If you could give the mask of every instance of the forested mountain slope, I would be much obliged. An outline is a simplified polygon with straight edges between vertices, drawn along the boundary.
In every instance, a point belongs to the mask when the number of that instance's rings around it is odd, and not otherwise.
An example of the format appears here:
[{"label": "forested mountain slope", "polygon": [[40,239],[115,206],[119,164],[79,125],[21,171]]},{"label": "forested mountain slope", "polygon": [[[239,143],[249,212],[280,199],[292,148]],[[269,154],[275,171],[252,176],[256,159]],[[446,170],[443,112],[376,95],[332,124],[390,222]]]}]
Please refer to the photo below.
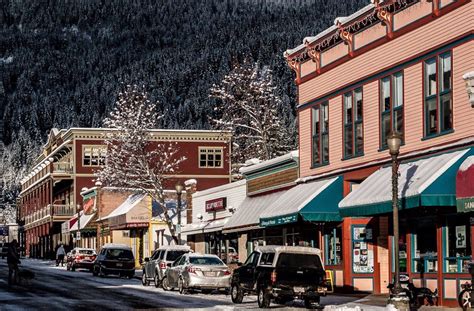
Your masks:
[{"label": "forested mountain slope", "polygon": [[73,126],[100,126],[102,120],[114,103],[121,83],[137,83],[146,85],[153,99],[161,101],[160,109],[165,115],[160,125],[166,128],[209,128],[209,113],[212,113],[213,99],[209,99],[209,89],[226,75],[235,63],[242,62],[244,58],[270,66],[274,74],[274,80],[285,103],[281,116],[287,126],[294,126],[294,113],[295,91],[292,72],[287,68],[282,55],[283,51],[301,43],[304,37],[314,35],[333,24],[334,17],[351,14],[369,1],[313,0],[122,0],[117,1],[91,0],[58,1],[0,0],[0,120],[3,127],[0,131],[8,151],[15,153],[9,164],[22,166],[27,158],[25,142],[34,147],[45,141],[47,132],[53,127],[63,128]]}]

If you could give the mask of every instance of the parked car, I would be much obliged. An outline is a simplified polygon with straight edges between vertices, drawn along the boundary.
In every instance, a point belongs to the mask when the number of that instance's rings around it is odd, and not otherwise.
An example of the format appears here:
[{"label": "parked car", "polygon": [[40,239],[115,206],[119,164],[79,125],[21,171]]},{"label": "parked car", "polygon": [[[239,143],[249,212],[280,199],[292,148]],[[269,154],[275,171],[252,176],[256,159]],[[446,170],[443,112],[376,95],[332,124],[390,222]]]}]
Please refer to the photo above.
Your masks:
[{"label": "parked car", "polygon": [[111,274],[132,278],[135,273],[135,260],[131,248],[125,245],[121,244],[105,244],[101,249],[94,263],[93,268],[93,275],[96,276],[98,275],[102,277]]},{"label": "parked car", "polygon": [[82,268],[92,271],[95,259],[96,259],[97,255],[95,250],[90,248],[75,248],[67,254],[66,263],[67,270],[76,271],[74,270]]},{"label": "parked car", "polygon": [[231,283],[231,298],[234,303],[241,303],[245,294],[257,294],[259,308],[268,308],[272,300],[280,304],[284,304],[296,298],[303,299],[307,308],[311,308],[320,303],[320,296],[325,296],[327,291],[325,272],[323,264],[321,260],[321,253],[319,249],[307,247],[289,246],[263,246],[252,252],[243,265],[234,271]]},{"label": "parked car", "polygon": [[179,292],[183,294],[191,290],[198,289],[205,291],[222,289],[228,291],[230,287],[231,272],[228,268],[218,256],[208,254],[204,255],[196,253],[188,253],[183,255],[172,264],[172,266],[168,268],[162,282],[162,286],[164,290],[171,290],[174,288],[178,288]]},{"label": "parked car", "polygon": [[8,243],[3,243],[0,247],[0,253],[2,257],[3,260],[6,256],[7,258],[8,250]]},{"label": "parked car", "polygon": [[154,251],[154,252],[150,258],[144,258],[145,262],[143,265],[143,270],[142,283],[144,286],[148,286],[150,281],[153,280],[156,288],[160,286],[166,270],[175,260],[183,255],[192,251],[189,246],[175,245],[170,246],[165,246],[161,247]]}]

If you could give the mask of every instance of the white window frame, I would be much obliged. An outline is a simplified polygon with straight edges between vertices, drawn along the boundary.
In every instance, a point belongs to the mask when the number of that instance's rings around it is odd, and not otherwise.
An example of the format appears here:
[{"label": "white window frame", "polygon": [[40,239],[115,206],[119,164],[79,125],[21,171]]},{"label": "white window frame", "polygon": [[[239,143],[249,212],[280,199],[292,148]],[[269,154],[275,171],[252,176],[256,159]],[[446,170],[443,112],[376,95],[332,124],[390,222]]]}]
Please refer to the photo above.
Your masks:
[{"label": "white window frame", "polygon": [[[198,150],[198,167],[201,168],[223,168],[224,154],[223,147],[214,147],[210,146],[208,147],[204,146],[200,146]],[[220,162],[220,166],[208,166],[208,160],[209,162],[208,155],[212,153],[214,155],[218,154],[219,152],[221,157]],[[206,165],[204,166],[201,165],[201,157],[202,153],[206,155]],[[213,159],[214,165],[216,161],[214,156],[214,161]],[[211,151],[213,152],[208,152]]]},{"label": "white window frame", "polygon": [[[85,167],[99,167],[103,165],[101,164],[100,163],[100,158],[103,157],[105,162],[105,158],[107,150],[107,146],[103,145],[83,145],[82,148],[82,166]],[[90,149],[90,162],[89,164],[85,164],[85,159],[86,149]],[[92,164],[92,155],[95,154],[96,150],[98,150],[98,163],[96,164]]]}]

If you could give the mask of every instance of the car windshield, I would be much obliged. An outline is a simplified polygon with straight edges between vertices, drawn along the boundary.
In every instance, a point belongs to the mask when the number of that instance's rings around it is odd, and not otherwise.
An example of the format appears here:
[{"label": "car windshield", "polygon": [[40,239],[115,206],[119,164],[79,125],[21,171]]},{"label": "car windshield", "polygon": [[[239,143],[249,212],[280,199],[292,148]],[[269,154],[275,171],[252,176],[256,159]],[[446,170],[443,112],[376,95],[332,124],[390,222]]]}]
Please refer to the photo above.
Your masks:
[{"label": "car windshield", "polygon": [[169,261],[174,261],[178,258],[184,254],[188,253],[188,251],[184,250],[169,250],[167,254],[167,256],[166,260]]},{"label": "car windshield", "polygon": [[133,254],[130,250],[122,249],[107,249],[106,256],[107,259],[133,259]]},{"label": "car windshield", "polygon": [[277,266],[282,267],[293,267],[293,268],[297,267],[318,268],[323,268],[319,256],[315,254],[301,254],[287,253],[283,253],[279,255]]},{"label": "car windshield", "polygon": [[224,265],[224,264],[219,258],[213,257],[190,257],[190,259],[189,259],[191,264],[200,265]]},{"label": "car windshield", "polygon": [[95,254],[95,251],[93,250],[85,249],[81,249],[77,251],[79,252],[78,253],[86,255],[91,255]]}]

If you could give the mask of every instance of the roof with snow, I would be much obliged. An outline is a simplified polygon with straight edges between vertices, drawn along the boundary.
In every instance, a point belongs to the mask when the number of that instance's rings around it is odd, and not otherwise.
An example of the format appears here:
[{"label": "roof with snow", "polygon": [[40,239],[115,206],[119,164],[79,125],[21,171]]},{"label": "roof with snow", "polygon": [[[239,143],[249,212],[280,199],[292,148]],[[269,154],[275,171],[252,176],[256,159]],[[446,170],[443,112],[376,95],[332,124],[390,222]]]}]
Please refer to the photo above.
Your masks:
[{"label": "roof with snow", "polygon": [[119,207],[118,207],[108,215],[107,216],[102,218],[102,220],[108,219],[114,217],[126,214],[127,213],[140,202],[146,197],[146,194],[142,193],[138,193],[130,195]]},{"label": "roof with snow", "polygon": [[290,161],[298,161],[299,157],[299,153],[298,150],[294,150],[289,153],[269,160],[261,162],[260,163],[241,168],[240,171],[242,174],[247,175],[251,174],[255,172],[260,171],[267,168],[272,167],[276,165]]}]

